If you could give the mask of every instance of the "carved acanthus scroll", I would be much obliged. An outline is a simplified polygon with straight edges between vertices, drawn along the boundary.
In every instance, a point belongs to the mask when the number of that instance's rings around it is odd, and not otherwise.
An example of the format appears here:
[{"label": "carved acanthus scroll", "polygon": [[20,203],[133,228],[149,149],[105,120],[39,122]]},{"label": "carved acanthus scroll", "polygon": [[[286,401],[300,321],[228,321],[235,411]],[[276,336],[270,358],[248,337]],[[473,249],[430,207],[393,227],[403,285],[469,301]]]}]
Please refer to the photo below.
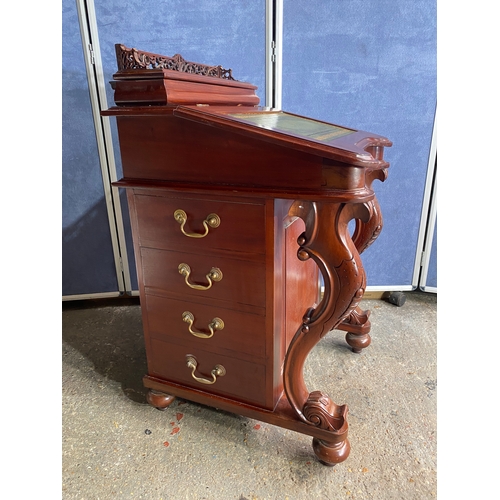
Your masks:
[{"label": "carved acanthus scroll", "polygon": [[[368,221],[356,220],[356,226],[352,239],[360,255],[365,250],[378,238],[383,226],[383,220],[379,204],[377,198],[375,197],[367,203],[370,204],[372,215]],[[386,180],[388,173],[387,168],[383,169],[367,170],[365,174],[366,182],[367,187],[371,189],[372,182],[377,179],[383,182]]]},{"label": "carved acanthus scroll", "polygon": [[172,57],[164,56],[148,52],[138,50],[134,48],[128,48],[120,44],[116,44],[115,46],[118,69],[120,71],[124,71],[140,69],[164,69],[206,76],[230,80],[235,80],[232,76],[232,70],[222,68],[222,66],[210,66],[198,63],[186,61],[180,54],[176,54]]},{"label": "carved acanthus scroll", "polygon": [[314,425],[322,429],[333,431],[338,431],[346,423],[347,409],[346,405],[339,406],[332,402],[328,395],[325,394],[320,391],[314,391],[309,394],[309,396],[303,408],[303,413],[307,420]]},{"label": "carved acanthus scroll", "polygon": [[[369,319],[370,311],[364,311],[357,306],[344,321],[336,328],[347,331],[346,340],[354,352],[358,353],[370,345],[371,341],[369,333],[371,326]],[[380,207],[377,198],[375,197],[366,203],[370,206],[371,217],[366,221],[356,218],[356,223],[355,230],[352,237],[354,244],[359,254],[366,250],[378,237],[383,227],[383,220]],[[370,189],[374,180],[377,179],[383,182],[387,177],[387,168],[371,170],[367,169],[365,174],[366,184]]]},{"label": "carved acanthus scroll", "polygon": [[363,295],[365,287],[365,274],[358,251],[349,234],[348,225],[350,220],[357,219],[368,222],[372,216],[372,205],[368,203],[340,203],[295,201],[288,214],[299,217],[305,222],[305,231],[298,239],[299,248],[297,255],[300,260],[313,259],[322,274],[325,287],[323,297],[318,306],[309,308],[304,316],[303,321],[289,346],[285,360],[283,378],[285,392],[289,403],[298,418],[309,425],[328,431],[331,437],[327,440],[313,439],[313,447],[318,458],[329,465],[346,460],[350,447],[347,437],[348,426],[347,419],[347,405],[336,405],[329,396],[319,391],[309,392],[303,378],[304,364],[309,353],[324,335],[345,320],[357,307]]},{"label": "carved acanthus scroll", "polygon": [[293,339],[287,352],[284,369],[284,387],[289,402],[299,418],[306,423],[338,433],[347,433],[346,407],[335,405],[326,394],[315,391],[310,394],[303,379],[304,363],[310,351],[324,335],[345,319],[357,306],[363,295],[365,286],[365,274],[356,248],[349,235],[348,222],[353,219],[369,220],[372,214],[370,205],[363,203],[356,204],[296,201],[292,206],[289,214],[304,219],[306,230],[298,239],[299,249],[297,255],[300,260],[313,259],[323,275],[325,290],[322,301],[316,308],[310,308],[306,313],[302,324]]}]

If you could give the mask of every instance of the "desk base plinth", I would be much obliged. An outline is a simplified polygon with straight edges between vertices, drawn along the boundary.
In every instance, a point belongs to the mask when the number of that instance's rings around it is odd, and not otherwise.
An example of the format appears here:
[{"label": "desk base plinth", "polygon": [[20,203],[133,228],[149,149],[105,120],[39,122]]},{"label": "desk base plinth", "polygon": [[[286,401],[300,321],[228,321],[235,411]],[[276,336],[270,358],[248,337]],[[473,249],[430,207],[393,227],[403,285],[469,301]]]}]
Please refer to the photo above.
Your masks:
[{"label": "desk base plinth", "polygon": [[[304,422],[297,417],[295,412],[291,407],[284,393],[273,411],[263,409],[200,391],[185,387],[146,375],[143,379],[144,386],[149,389],[147,398],[149,403],[157,409],[165,410],[177,397],[225,411],[308,435],[313,437],[312,448],[319,461],[325,465],[332,466],[347,459],[350,451],[350,445],[348,439],[347,405],[340,407],[342,415],[338,418],[340,425],[338,430],[325,430]],[[168,401],[168,406],[164,404]]]}]

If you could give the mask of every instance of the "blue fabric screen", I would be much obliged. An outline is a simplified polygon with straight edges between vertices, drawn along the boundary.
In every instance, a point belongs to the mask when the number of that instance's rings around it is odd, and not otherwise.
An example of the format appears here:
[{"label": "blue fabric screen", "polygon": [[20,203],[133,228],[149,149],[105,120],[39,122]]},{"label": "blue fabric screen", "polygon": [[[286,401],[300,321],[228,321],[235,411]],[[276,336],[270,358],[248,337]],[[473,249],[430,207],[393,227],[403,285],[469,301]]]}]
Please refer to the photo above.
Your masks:
[{"label": "blue fabric screen", "polygon": [[76,5],[74,0],[63,0],[62,32],[63,42],[62,64],[62,209],[63,218],[62,253],[62,296],[111,292],[116,292],[118,288],[108,219],[104,197],[100,163],[98,153],[86,72],[84,60]]},{"label": "blue fabric screen", "polygon": [[[138,0],[125,3],[109,0],[95,1],[95,8],[108,105],[114,105],[112,89],[108,82],[112,80],[112,75],[117,71],[115,49],[116,43],[146,51],[168,56],[180,53],[186,60],[211,65],[220,65],[233,71],[234,79],[250,82],[258,86],[258,94],[263,105],[265,98],[265,2],[250,2],[215,0],[172,0],[165,2],[157,2],[149,0]],[[127,248],[133,289],[137,289],[137,280],[126,198],[122,192],[121,197],[127,237]],[[121,178],[121,166],[115,120],[110,119],[118,177]]]},{"label": "blue fabric screen", "polygon": [[369,286],[410,286],[412,282],[421,212],[436,103],[436,0],[316,0],[308,2],[284,1],[283,64],[283,110],[386,136],[393,142],[393,147],[386,150],[386,159],[390,162],[389,177],[383,185],[377,181],[374,185],[384,218],[384,228],[378,240],[362,255]]},{"label": "blue fabric screen", "polygon": [[[233,70],[233,76],[238,80],[251,82],[259,87],[258,94],[263,105],[265,97],[265,1],[217,0],[171,0],[160,2],[149,0],[134,0],[127,2],[112,0],[94,0],[94,4],[108,106],[114,105],[112,90],[109,83],[117,69],[114,45],[119,43],[142,50],[171,56],[179,52],[186,60],[207,64],[221,65]],[[116,291],[117,285],[107,218],[104,202],[102,182],[81,43],[75,0],[63,0],[63,232],[63,295]],[[137,290],[137,281],[125,195],[121,193],[132,286]],[[115,123],[111,120],[117,175],[121,178],[121,167]]]}]

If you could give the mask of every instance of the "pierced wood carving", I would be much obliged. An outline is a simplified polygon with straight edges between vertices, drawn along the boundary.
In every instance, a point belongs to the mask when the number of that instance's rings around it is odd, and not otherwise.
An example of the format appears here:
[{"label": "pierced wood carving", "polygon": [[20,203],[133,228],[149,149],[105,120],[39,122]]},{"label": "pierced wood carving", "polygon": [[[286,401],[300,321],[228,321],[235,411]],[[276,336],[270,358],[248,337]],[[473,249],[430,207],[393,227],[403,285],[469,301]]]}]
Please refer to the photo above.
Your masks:
[{"label": "pierced wood carving", "polygon": [[134,48],[128,48],[120,44],[115,45],[117,63],[119,71],[124,71],[142,69],[163,69],[176,71],[229,80],[234,80],[231,69],[225,69],[220,66],[210,66],[198,63],[186,61],[180,54],[176,54],[172,57],[164,56],[148,52],[138,50]]}]

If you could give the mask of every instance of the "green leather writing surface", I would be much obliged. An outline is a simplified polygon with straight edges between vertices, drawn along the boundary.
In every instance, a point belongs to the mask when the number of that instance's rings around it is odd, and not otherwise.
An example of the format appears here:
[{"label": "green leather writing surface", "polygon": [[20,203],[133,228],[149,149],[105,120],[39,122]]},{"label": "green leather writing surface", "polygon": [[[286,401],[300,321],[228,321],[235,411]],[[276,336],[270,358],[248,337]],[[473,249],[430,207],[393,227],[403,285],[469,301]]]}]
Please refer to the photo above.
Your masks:
[{"label": "green leather writing surface", "polygon": [[256,113],[235,113],[228,115],[254,124],[260,127],[279,132],[292,134],[298,136],[308,139],[327,143],[338,138],[355,132],[354,130],[306,118],[283,112],[260,112]]}]

